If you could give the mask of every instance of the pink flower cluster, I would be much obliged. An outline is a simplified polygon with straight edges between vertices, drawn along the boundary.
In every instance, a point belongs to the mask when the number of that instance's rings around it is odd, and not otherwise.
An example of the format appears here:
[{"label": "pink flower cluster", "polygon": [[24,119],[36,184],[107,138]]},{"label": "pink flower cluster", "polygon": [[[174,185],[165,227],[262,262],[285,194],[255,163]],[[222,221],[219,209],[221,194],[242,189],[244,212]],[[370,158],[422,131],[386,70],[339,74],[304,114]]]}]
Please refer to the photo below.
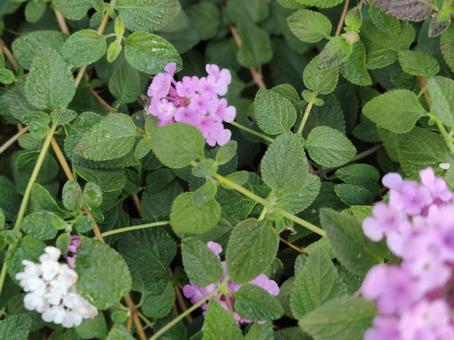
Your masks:
[{"label": "pink flower cluster", "polygon": [[74,269],[75,267],[76,254],[79,247],[81,243],[80,237],[76,235],[71,235],[70,243],[67,249],[65,254],[65,258],[70,268]]},{"label": "pink flower cluster", "polygon": [[373,328],[368,330],[365,335],[365,340],[454,340],[454,319],[451,311],[454,306],[454,195],[442,178],[436,177],[431,167],[420,172],[420,182],[402,179],[400,175],[392,173],[383,177],[383,184],[390,189],[388,203],[378,203],[374,206],[372,216],[365,219],[363,223],[363,230],[367,237],[374,241],[379,241],[385,237],[389,248],[397,256],[401,258],[400,264],[393,265],[381,264],[372,268],[366,276],[361,289],[363,296],[367,299],[376,301],[380,314],[374,319]]},{"label": "pink flower cluster", "polygon": [[[192,283],[189,283],[183,287],[183,292],[185,297],[191,300],[194,305],[216,289],[218,285],[214,283],[204,287],[200,287]],[[233,293],[237,291],[241,288],[241,285],[235,283],[229,280],[227,283],[229,294],[217,294],[210,298],[216,300],[227,310],[234,307],[234,302]],[[264,273],[249,282],[251,284],[262,288],[272,295],[276,297],[279,293],[279,287],[276,282],[268,278]],[[216,255],[219,256],[222,251],[222,247],[217,243],[211,241],[207,243],[208,248]],[[253,321],[241,317],[236,313],[233,314],[237,323],[241,323],[245,324],[250,323]],[[221,262],[224,272],[224,273],[219,282],[223,282],[227,274],[227,267],[225,261]],[[203,311],[207,308],[208,302],[202,306]]]},{"label": "pink flower cluster", "polygon": [[149,113],[158,118],[160,126],[177,122],[185,123],[197,127],[203,135],[208,145],[212,146],[226,144],[231,139],[231,130],[224,129],[223,122],[233,122],[237,110],[232,106],[228,106],[227,100],[219,97],[226,95],[231,79],[231,73],[226,69],[221,69],[216,65],[211,64],[206,65],[207,77],[184,76],[180,82],[173,79],[176,69],[176,63],[170,63],[165,67],[165,72],[157,74],[150,85],[147,93],[150,98]]}]

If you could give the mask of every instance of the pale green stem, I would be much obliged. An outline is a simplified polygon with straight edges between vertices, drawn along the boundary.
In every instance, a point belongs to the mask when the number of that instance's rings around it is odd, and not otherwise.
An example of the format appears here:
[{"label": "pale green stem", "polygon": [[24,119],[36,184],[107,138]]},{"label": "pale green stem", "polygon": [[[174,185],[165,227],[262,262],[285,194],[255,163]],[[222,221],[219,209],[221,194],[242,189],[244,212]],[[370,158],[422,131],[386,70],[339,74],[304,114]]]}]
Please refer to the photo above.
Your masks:
[{"label": "pale green stem", "polygon": [[195,304],[179,315],[170,322],[156,332],[150,339],[151,340],[155,340],[173,327],[184,318],[195,310],[200,307],[209,299],[213,296],[218,293],[218,289],[215,289],[206,296],[196,304]]},{"label": "pale green stem", "polygon": [[269,201],[257,195],[243,187],[228,179],[218,174],[212,176],[220,183],[229,187],[236,190],[241,193],[264,206],[266,209],[271,210],[308,229],[322,236],[325,236],[325,232],[320,228],[314,225],[309,222],[298,217],[280,208],[273,208]]},{"label": "pale green stem", "polygon": [[[17,216],[16,221],[13,228],[13,231],[19,231],[23,219],[27,208],[33,186],[36,181],[48,150],[52,139],[56,129],[57,125],[54,123],[51,127],[45,139],[31,175],[28,182]],[[6,261],[4,261],[2,269],[0,273],[0,296],[2,291],[2,290],[6,276],[7,268]]]},{"label": "pale green stem", "polygon": [[262,221],[264,219],[267,213],[267,208],[265,207],[264,206],[258,219],[260,221]]},{"label": "pale green stem", "polygon": [[272,143],[274,139],[264,134],[249,128],[235,121],[228,123],[248,133],[263,139],[264,140],[268,142]]},{"label": "pale green stem", "polygon": [[105,237],[110,236],[116,234],[132,231],[150,228],[155,227],[168,225],[171,222],[167,221],[158,221],[160,222],[155,222],[144,224],[133,226],[125,227],[116,229],[102,233],[102,236]]},{"label": "pale green stem", "polygon": [[443,138],[451,153],[454,154],[454,141],[452,137],[451,137],[443,124],[439,118],[435,116],[432,116],[432,117],[435,121],[438,128]]},{"label": "pale green stem", "polygon": [[301,122],[297,131],[297,134],[301,134],[303,131],[306,123],[313,107],[315,99],[312,99],[314,100],[309,101],[303,116]]}]

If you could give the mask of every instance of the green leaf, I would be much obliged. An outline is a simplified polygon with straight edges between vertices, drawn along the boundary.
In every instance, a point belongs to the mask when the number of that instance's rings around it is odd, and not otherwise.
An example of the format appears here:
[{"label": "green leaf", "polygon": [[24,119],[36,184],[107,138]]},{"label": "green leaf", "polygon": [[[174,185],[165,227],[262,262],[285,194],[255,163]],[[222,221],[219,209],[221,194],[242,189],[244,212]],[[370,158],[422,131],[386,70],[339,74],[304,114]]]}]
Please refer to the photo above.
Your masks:
[{"label": "green leaf", "polygon": [[31,1],[33,2],[28,2],[25,8],[25,16],[27,21],[31,23],[35,23],[41,19],[46,9],[46,4],[41,2],[37,2]]},{"label": "green leaf", "polygon": [[409,132],[415,125],[418,120],[426,114],[426,112],[420,103],[418,97],[412,92],[408,90],[401,89],[397,90],[389,91],[370,100],[363,108],[363,112],[367,118],[381,127],[396,133],[402,133]]},{"label": "green leaf", "polygon": [[191,20],[191,22],[195,29],[199,33],[201,40],[206,40],[211,39],[215,37],[219,29],[221,22],[221,14],[219,8],[214,3],[206,2],[201,2],[193,5],[186,9],[187,14]]},{"label": "green leaf", "polygon": [[377,6],[371,5],[368,8],[368,14],[371,20],[377,29],[386,34],[391,35],[398,35],[401,31],[401,24],[399,20],[381,11]]},{"label": "green leaf", "polygon": [[364,45],[360,40],[353,45],[353,50],[351,55],[342,63],[341,68],[341,73],[347,80],[356,85],[363,86],[368,86],[372,84],[372,80],[368,72],[366,65],[366,49]]},{"label": "green leaf", "polygon": [[320,68],[319,56],[315,56],[307,65],[304,70],[303,75],[303,80],[306,87],[311,90],[317,94],[322,94],[326,95],[334,91],[336,87],[338,81],[339,75],[339,67],[324,68]]},{"label": "green leaf", "polygon": [[82,204],[82,190],[79,185],[76,181],[67,181],[64,186],[62,192],[62,198],[63,204],[65,208],[71,211],[76,211],[80,209]]},{"label": "green leaf", "polygon": [[53,111],[52,110],[51,117],[52,121],[57,124],[60,125],[64,125],[68,124],[72,121],[77,117],[77,112],[74,111],[69,109],[58,109]]},{"label": "green leaf", "polygon": [[399,62],[404,72],[416,76],[422,76],[430,78],[437,74],[440,70],[437,60],[431,55],[421,51],[413,51],[409,50],[407,51],[400,51],[398,55],[399,55]]},{"label": "green leaf", "polygon": [[95,208],[99,207],[102,203],[103,199],[103,194],[101,188],[96,184],[92,182],[88,182],[85,186],[83,192],[83,202],[91,208]]},{"label": "green leaf", "polygon": [[201,287],[205,287],[212,283],[214,283],[218,281],[223,273],[219,257],[214,254],[208,247],[208,246],[201,241],[191,238],[182,240],[181,247],[184,269],[190,281]]},{"label": "green leaf", "polygon": [[6,220],[5,215],[2,209],[0,207],[0,231],[3,231],[5,228],[5,224]]},{"label": "green leaf", "polygon": [[334,298],[346,295],[347,291],[346,287],[339,275],[336,268],[332,262],[330,257],[325,250],[319,248],[310,254],[305,263],[301,272],[296,277],[294,282],[290,301],[292,313],[295,318],[299,319],[309,312],[315,309],[324,303]]},{"label": "green leaf", "polygon": [[77,67],[85,66],[93,63],[103,57],[107,50],[106,38],[102,35],[91,29],[85,29],[73,33],[65,42],[62,48],[62,55],[67,61],[69,63]]},{"label": "green leaf", "polygon": [[248,282],[264,272],[272,263],[277,253],[279,242],[279,236],[273,229],[272,225],[266,221],[259,221],[255,219],[248,219],[239,223],[233,230],[230,237],[226,253],[227,266],[229,269],[229,275],[235,283],[241,284]]},{"label": "green leaf", "polygon": [[370,188],[354,184],[347,184],[341,183],[343,184],[336,184],[334,189],[336,194],[342,202],[348,205],[372,204],[377,193],[374,187]]},{"label": "green leaf", "polygon": [[132,281],[130,273],[125,261],[116,251],[109,246],[93,239],[83,238],[77,254],[76,265],[79,278],[77,285],[77,291],[99,309],[103,310],[110,307],[119,302],[122,297],[131,290]]},{"label": "green leaf", "polygon": [[110,43],[108,47],[107,52],[106,58],[109,63],[111,63],[117,59],[121,52],[123,47],[122,46],[120,41],[119,41],[116,40],[111,43]]},{"label": "green leaf", "polygon": [[245,67],[259,67],[263,64],[268,63],[272,58],[272,51],[270,38],[268,34],[263,30],[249,21],[241,22],[237,27],[237,32],[241,40],[241,45],[238,50],[237,57],[239,63]]},{"label": "green leaf", "polygon": [[23,271],[24,267],[22,263],[23,260],[27,260],[37,262],[39,258],[43,253],[46,245],[44,242],[37,240],[30,236],[26,235],[17,243],[11,246],[6,254],[5,258],[5,262],[7,266],[8,274],[14,279],[16,274]]},{"label": "green leaf", "polygon": [[441,135],[423,128],[415,128],[407,134],[400,134],[384,133],[380,130],[380,135],[383,140],[387,152],[391,159],[400,163],[405,174],[410,177],[417,178],[421,169],[431,166],[437,169],[440,163],[449,163],[450,154],[446,145]]},{"label": "green leaf", "polygon": [[70,103],[75,94],[75,82],[70,69],[61,56],[54,50],[48,47],[44,47],[34,58],[25,85],[25,94],[27,99],[31,105],[38,109],[49,110],[64,108]]},{"label": "green leaf", "polygon": [[289,100],[272,90],[266,90],[260,89],[257,93],[254,102],[254,115],[261,130],[271,135],[275,135],[289,131],[296,121],[297,115],[296,109]]},{"label": "green leaf", "polygon": [[269,321],[278,319],[283,315],[284,311],[278,299],[262,288],[252,284],[245,284],[236,292],[234,294],[234,306],[237,313],[244,318],[251,320],[258,321],[262,320]]},{"label": "green leaf", "polygon": [[429,80],[428,85],[428,89],[430,96],[432,100],[432,109],[433,113],[438,116],[445,125],[450,126],[454,126],[454,80],[444,77],[438,76]]},{"label": "green leaf", "polygon": [[166,286],[163,291],[160,291],[157,293],[153,291],[145,291],[143,298],[143,304],[141,309],[146,316],[150,317],[155,320],[163,318],[168,315],[175,303],[175,292],[176,288],[171,281],[168,281]]},{"label": "green leaf", "polygon": [[134,145],[136,133],[136,127],[131,117],[120,113],[111,113],[82,135],[75,148],[76,153],[86,159],[97,161],[105,161],[119,158],[129,153],[132,149]]},{"label": "green leaf", "polygon": [[170,280],[168,268],[176,253],[176,243],[163,228],[152,228],[148,229],[130,232],[122,234],[118,246],[119,251],[125,259],[130,269],[133,280],[133,289],[148,294],[162,294]]},{"label": "green leaf", "polygon": [[165,165],[171,168],[182,168],[190,164],[195,160],[204,158],[204,149],[205,141],[198,129],[190,125],[179,123],[164,126],[153,130],[151,138],[152,148],[158,159]]},{"label": "green leaf", "polygon": [[321,52],[319,56],[319,62],[321,68],[329,68],[338,66],[346,60],[352,54],[353,48],[351,43],[347,42],[345,38],[341,36],[337,36],[329,40]]},{"label": "green leaf", "polygon": [[376,184],[379,180],[380,175],[377,169],[371,165],[367,164],[352,164],[336,170],[335,175],[345,183],[362,185],[363,186],[370,186]]},{"label": "green leaf", "polygon": [[217,150],[215,159],[217,164],[219,165],[223,165],[228,163],[228,162],[234,158],[237,152],[238,145],[236,141],[232,140],[227,143],[223,145]]},{"label": "green leaf", "polygon": [[228,18],[236,23],[251,21],[255,23],[259,23],[267,18],[269,14],[269,7],[268,3],[264,0],[252,0],[248,1],[238,0],[229,0],[226,7]]},{"label": "green leaf", "polygon": [[376,310],[373,303],[359,298],[347,297],[344,297],[331,300],[306,315],[300,320],[299,324],[302,329],[309,334],[316,340],[332,340],[334,336],[338,340],[359,340],[363,339],[364,332],[371,327],[373,318],[376,314]]},{"label": "green leaf", "polygon": [[441,36],[441,51],[444,59],[446,63],[449,67],[452,73],[453,71],[454,73],[454,26],[451,25]]},{"label": "green leaf", "polygon": [[296,37],[302,41],[309,43],[316,43],[324,38],[329,40],[332,27],[332,25],[329,19],[324,15],[318,12],[310,10],[304,9],[300,9],[287,18],[287,22],[291,31]]},{"label": "green leaf", "polygon": [[105,318],[103,313],[99,313],[95,318],[87,319],[82,322],[79,326],[75,327],[75,330],[78,336],[79,336],[83,339],[91,339],[95,338],[102,339],[107,336],[107,327]]},{"label": "green leaf", "polygon": [[215,300],[209,302],[204,322],[202,329],[203,335],[203,340],[219,340],[221,335],[221,339],[242,339],[243,337],[242,333],[236,322],[229,313]]},{"label": "green leaf", "polygon": [[273,340],[275,339],[273,330],[273,326],[272,322],[264,322],[259,323],[255,322],[257,323],[253,323],[245,337],[246,340]]},{"label": "green leaf", "polygon": [[144,32],[134,32],[125,39],[125,57],[129,64],[138,70],[148,74],[156,74],[163,71],[166,65],[171,62],[175,62],[177,64],[177,68],[181,68],[182,62],[177,50],[165,39],[157,35]]},{"label": "green leaf", "polygon": [[336,6],[343,2],[343,0],[295,0],[298,4],[306,6],[315,6],[321,8],[328,8]]},{"label": "green leaf", "polygon": [[309,134],[305,146],[310,156],[316,163],[326,167],[338,167],[352,160],[356,154],[356,148],[347,137],[339,131],[329,127],[324,126],[320,126],[313,129]]},{"label": "green leaf", "polygon": [[[327,237],[338,260],[352,273],[363,277],[373,265],[383,262],[385,252],[381,244],[370,242],[363,233],[361,226],[357,219],[348,214],[337,212],[331,209],[323,208],[320,213],[321,224],[327,233]],[[344,246],[348,243],[348,247]]]},{"label": "green leaf", "polygon": [[216,195],[218,187],[217,186],[213,181],[209,180],[195,191],[192,196],[193,203],[197,205],[202,205],[214,199]]},{"label": "green leaf", "polygon": [[198,205],[193,202],[192,193],[190,192],[186,192],[180,194],[175,200],[172,205],[172,208],[170,216],[170,223],[175,233],[180,236],[187,235],[202,234],[207,232],[213,228],[219,221],[221,216],[221,210],[219,204],[216,200],[212,200],[203,205]]},{"label": "green leaf", "polygon": [[13,220],[16,214],[20,204],[21,198],[16,189],[13,183],[7,178],[3,176],[0,176],[0,186],[3,190],[0,190],[0,207],[5,215],[7,220]]},{"label": "green leaf", "polygon": [[114,324],[112,328],[110,330],[106,338],[106,340],[134,340],[134,337],[130,335],[130,333],[127,328],[122,325],[118,324]]},{"label": "green leaf", "polygon": [[8,85],[12,83],[13,83],[16,78],[14,73],[10,70],[6,68],[0,68],[0,83],[5,84],[3,85]]},{"label": "green leaf", "polygon": [[131,67],[127,62],[123,62],[120,66],[116,68],[112,76],[109,81],[108,86],[109,90],[114,96],[117,100],[119,104],[124,104],[131,103],[135,101],[139,95],[141,91],[141,86],[139,72],[135,69]]},{"label": "green leaf", "polygon": [[35,238],[39,240],[49,240],[54,238],[57,234],[58,230],[64,229],[67,225],[67,223],[57,215],[53,213],[45,211],[40,211],[42,212],[37,212],[27,215],[23,220],[21,224],[21,229],[26,233]]},{"label": "green leaf", "polygon": [[64,17],[71,20],[79,20],[85,17],[88,11],[92,6],[90,0],[73,0],[69,1],[65,0],[52,0],[52,6],[63,14]]},{"label": "green leaf", "polygon": [[0,339],[17,340],[23,340],[28,339],[30,330],[32,324],[32,320],[28,315],[24,314],[19,314],[15,315],[9,315],[4,319],[0,321]]},{"label": "green leaf", "polygon": [[127,29],[131,31],[140,31],[151,32],[156,31],[164,27],[180,12],[181,8],[179,2],[176,0],[119,0],[115,3],[115,7],[119,12],[120,17],[122,18]]}]

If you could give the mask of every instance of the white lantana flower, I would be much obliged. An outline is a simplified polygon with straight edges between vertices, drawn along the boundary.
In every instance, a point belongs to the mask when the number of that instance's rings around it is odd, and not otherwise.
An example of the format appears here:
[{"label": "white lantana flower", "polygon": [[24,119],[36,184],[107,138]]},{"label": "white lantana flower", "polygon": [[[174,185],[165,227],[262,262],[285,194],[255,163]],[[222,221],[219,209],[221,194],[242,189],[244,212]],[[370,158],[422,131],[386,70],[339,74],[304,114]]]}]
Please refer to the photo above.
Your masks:
[{"label": "white lantana flower", "polygon": [[45,247],[45,253],[40,256],[38,264],[27,260],[23,260],[24,270],[16,275],[16,278],[23,289],[27,293],[24,298],[24,305],[26,309],[40,312],[44,321],[60,324],[64,327],[69,328],[77,326],[85,319],[92,318],[97,315],[97,309],[81,296],[77,293],[76,284],[78,277],[77,273],[66,264],[58,262],[62,252],[57,248],[53,247]]}]

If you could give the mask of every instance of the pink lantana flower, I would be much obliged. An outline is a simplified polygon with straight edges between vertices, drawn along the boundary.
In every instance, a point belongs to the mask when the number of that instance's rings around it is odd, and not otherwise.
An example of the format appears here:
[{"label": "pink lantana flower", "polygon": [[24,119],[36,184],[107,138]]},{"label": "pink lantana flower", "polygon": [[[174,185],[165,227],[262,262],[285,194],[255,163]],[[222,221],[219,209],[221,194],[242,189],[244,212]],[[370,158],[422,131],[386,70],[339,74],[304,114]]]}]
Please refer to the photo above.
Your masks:
[{"label": "pink lantana flower", "polygon": [[[183,293],[186,298],[190,299],[193,304],[196,304],[218,288],[218,284],[216,282],[205,287],[200,287],[192,283],[189,283],[183,287]],[[228,310],[234,306],[234,300],[233,293],[237,291],[241,288],[241,285],[237,284],[230,280],[226,284],[228,293],[218,294],[213,295],[210,299],[217,300],[221,306]],[[249,284],[255,285],[263,289],[273,296],[277,296],[279,293],[279,287],[276,282],[268,278],[266,274],[261,274],[249,282]],[[208,248],[216,255],[219,256],[222,252],[222,246],[216,242],[209,241],[207,244]],[[252,321],[243,318],[234,311],[233,311],[236,322],[242,324],[252,323]],[[219,284],[224,281],[227,275],[228,271],[226,262],[222,260],[221,264],[224,272]],[[201,306],[204,311],[207,307],[208,301]]]},{"label": "pink lantana flower", "polygon": [[236,114],[236,108],[228,105],[227,100],[221,97],[227,93],[228,87],[232,79],[230,72],[226,69],[221,69],[216,65],[206,65],[207,77],[185,76],[178,82],[174,78],[176,67],[176,63],[169,63],[166,67],[164,72],[157,74],[150,85],[147,93],[150,98],[150,103],[147,109],[148,113],[157,117],[160,126],[180,122],[197,127],[205,138],[207,144],[211,146],[226,144],[231,138],[231,131],[224,128],[223,122],[232,122]]}]

